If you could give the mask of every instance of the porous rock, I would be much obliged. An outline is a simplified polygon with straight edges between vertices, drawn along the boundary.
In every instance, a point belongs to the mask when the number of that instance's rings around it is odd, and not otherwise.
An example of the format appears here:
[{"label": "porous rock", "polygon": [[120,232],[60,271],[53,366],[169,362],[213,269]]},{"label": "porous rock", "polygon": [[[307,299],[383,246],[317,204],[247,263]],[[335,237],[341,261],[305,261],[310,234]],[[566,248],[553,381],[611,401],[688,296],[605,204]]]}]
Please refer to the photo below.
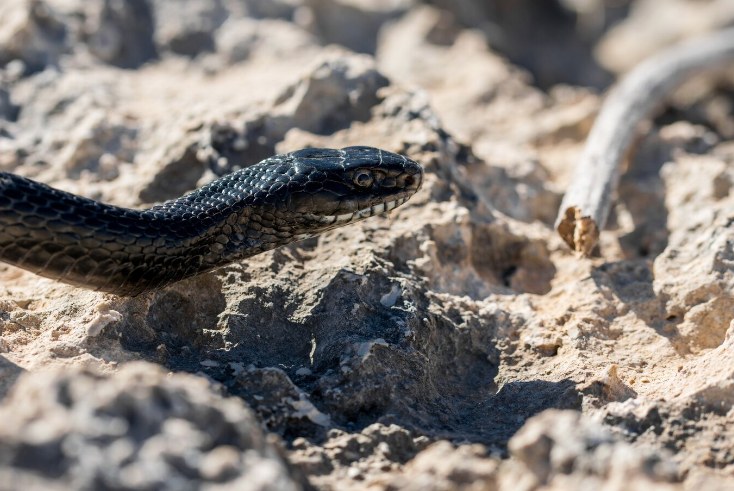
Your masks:
[{"label": "porous rock", "polygon": [[[382,31],[379,39],[359,39],[378,46],[376,58],[321,44],[306,1],[190,3],[165,15],[182,36],[214,38],[214,52],[184,49],[179,55],[153,22],[155,2],[48,0],[55,17],[70,34],[50,49],[27,35],[2,70],[3,88],[19,111],[15,121],[3,120],[0,129],[0,168],[117,205],[134,207],[175,197],[222,174],[274,154],[311,146],[369,145],[404,154],[422,163],[426,173],[422,191],[388,216],[375,217],[132,299],[113,297],[60,284],[0,265],[0,394],[20,394],[38,382],[18,376],[56,368],[67,370],[51,380],[83,381],[98,389],[78,401],[92,401],[107,390],[126,395],[139,390],[138,377],[73,374],[82,365],[115,373],[127,361],[146,360],[158,387],[169,387],[154,365],[180,374],[170,379],[195,389],[175,392],[209,407],[247,402],[267,431],[283,437],[291,461],[320,489],[566,489],[631,484],[655,489],[726,489],[731,486],[732,272],[731,262],[732,146],[727,141],[726,84],[709,100],[695,99],[683,113],[673,108],[651,123],[622,185],[598,258],[575,259],[551,228],[558,200],[602,99],[585,88],[566,85],[542,92],[524,70],[503,57],[485,24],[481,34],[464,28],[473,19],[396,1],[375,7],[374,19],[390,17],[395,24],[366,23],[365,29]],[[141,27],[134,57],[94,42],[105,10],[116,28]],[[227,444],[198,463],[196,480],[243,471],[241,448]],[[220,426],[166,423],[149,440],[166,443],[175,434],[178,448],[204,453],[200,437]],[[88,436],[93,427],[68,417],[65,439],[100,449]],[[549,21],[573,38],[566,14],[559,20],[531,15],[516,21],[520,27]],[[220,399],[190,373],[216,380],[229,399]],[[75,405],[65,409],[87,422],[98,420]],[[569,55],[549,42],[547,62]],[[16,434],[30,434],[34,424],[22,418]],[[241,416],[242,426],[262,438],[249,416]],[[275,456],[274,475],[293,476]],[[503,13],[522,11],[529,2],[511,2]],[[46,64],[25,66],[39,48]],[[364,12],[369,3],[345,0],[340,3]],[[105,467],[104,475],[120,475],[123,463]],[[23,467],[7,465],[8,475],[27,476]],[[130,14],[143,3],[152,10],[141,17]],[[26,6],[19,25],[32,31]],[[542,414],[547,409],[573,409],[578,413]],[[580,71],[590,69],[585,58],[573,58]],[[24,418],[31,403],[11,417]],[[670,460],[678,469],[673,477],[667,471]],[[125,431],[116,440],[137,438]]]},{"label": "porous rock", "polygon": [[19,108],[13,104],[8,90],[4,88],[0,87],[0,119],[12,121],[16,120],[19,112]]},{"label": "porous rock", "polygon": [[158,53],[154,40],[154,29],[155,17],[150,3],[145,0],[106,0],[102,2],[87,2],[79,7],[78,13],[82,13],[87,20],[82,28],[82,34],[88,45],[90,52],[102,61],[123,68],[136,68],[157,57]]},{"label": "porous rock", "polygon": [[516,489],[580,490],[584,489],[641,490],[651,489],[663,491],[671,491],[683,489],[678,483],[677,468],[665,453],[632,448],[628,443],[619,440],[600,424],[584,420],[578,412],[549,410],[529,420],[526,424],[509,442],[510,451],[520,465],[503,476],[503,484],[508,485],[515,479]]},{"label": "porous rock", "polygon": [[57,64],[61,55],[69,50],[69,42],[67,28],[58,14],[46,3],[40,0],[9,0],[0,4],[0,68],[15,60],[23,63],[24,71],[35,72],[42,70],[47,66]]},{"label": "porous rock", "polygon": [[415,491],[419,490],[434,491],[496,491],[500,489],[498,481],[499,473],[499,464],[498,460],[487,457],[487,450],[481,445],[463,445],[456,448],[448,442],[439,442],[429,447],[406,465],[403,473],[378,480],[371,485],[375,488],[388,491],[398,490]]},{"label": "porous rock", "polygon": [[304,0],[304,5],[300,12],[300,21],[325,43],[336,43],[344,46],[356,52],[374,54],[377,46],[378,34],[383,25],[397,18],[407,10],[412,5],[416,4],[415,0]]},{"label": "porous rock", "polygon": [[689,38],[730,25],[734,19],[734,6],[728,2],[699,2],[688,0],[672,0],[667,9],[657,9],[658,4],[653,0],[639,0],[632,5],[630,15],[607,32],[601,40],[597,48],[597,53],[601,64],[608,69],[620,73],[626,72],[650,55],[663,48]]},{"label": "porous rock", "polygon": [[4,489],[199,489],[298,490],[306,488],[293,473],[275,446],[269,441],[250,411],[240,400],[224,398],[203,378],[181,374],[171,375],[157,366],[140,362],[124,366],[113,376],[91,370],[55,371],[24,376],[0,407],[5,423],[0,431],[0,486]]},{"label": "porous rock", "polygon": [[194,57],[205,52],[212,52],[216,50],[215,33],[228,17],[228,13],[222,0],[153,0],[152,5],[153,15],[156,20],[155,41],[159,50],[187,56]]}]

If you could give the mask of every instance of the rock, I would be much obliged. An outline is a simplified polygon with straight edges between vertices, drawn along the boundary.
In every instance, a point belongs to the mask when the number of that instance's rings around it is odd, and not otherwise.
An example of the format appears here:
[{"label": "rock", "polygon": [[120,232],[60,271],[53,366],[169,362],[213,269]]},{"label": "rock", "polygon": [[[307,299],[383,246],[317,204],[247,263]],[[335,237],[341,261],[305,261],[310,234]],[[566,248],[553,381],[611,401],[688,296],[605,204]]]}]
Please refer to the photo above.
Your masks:
[{"label": "rock", "polygon": [[277,18],[289,20],[293,20],[294,15],[298,8],[304,5],[304,0],[234,0],[238,3],[241,3],[249,16],[256,18]]},{"label": "rock", "polygon": [[332,427],[330,417],[317,409],[310,400],[307,394],[298,388],[282,370],[275,368],[256,369],[250,366],[247,370],[239,371],[229,390],[233,394],[239,396],[256,408],[259,417],[267,426],[268,430],[284,436],[292,436],[297,435],[303,438],[308,437],[314,439],[325,436],[326,432]]},{"label": "rock", "polygon": [[300,12],[302,18],[301,22],[309,28],[326,44],[337,43],[359,53],[374,54],[377,47],[377,35],[383,25],[391,20],[395,19],[405,12],[416,1],[407,0],[305,0],[305,9]]},{"label": "rock", "polygon": [[284,136],[288,128],[297,127],[313,133],[328,134],[344,127],[355,121],[364,121],[370,117],[370,109],[379,102],[377,92],[389,82],[376,68],[373,60],[365,56],[347,55],[335,52],[294,85],[290,86],[276,99],[271,118],[268,124],[271,133]]},{"label": "rock", "polygon": [[161,159],[162,165],[159,163],[151,178],[140,191],[139,197],[142,202],[147,203],[176,199],[195,187],[209,167],[208,163],[200,158],[197,139],[195,135],[186,135],[184,140],[174,139],[170,148],[165,149]]},{"label": "rock", "polygon": [[159,51],[168,51],[177,54],[193,57],[205,52],[214,52],[217,47],[215,41],[216,31],[229,16],[223,0],[152,0],[153,14],[156,21],[155,41]]},{"label": "rock", "polygon": [[211,385],[202,378],[179,374],[171,376],[155,365],[138,363],[124,366],[113,377],[88,369],[29,375],[19,381],[0,407],[0,412],[8,423],[0,432],[0,471],[4,489],[75,489],[102,487],[118,489],[206,489],[221,486],[244,487],[255,490],[297,490],[309,488],[296,478],[276,447],[268,441],[247,407],[236,399],[221,397]]},{"label": "rock", "polygon": [[7,89],[0,87],[0,119],[4,119],[11,122],[16,120],[18,116],[19,112],[19,108],[12,103],[9,92]]},{"label": "rock", "polygon": [[104,62],[123,68],[136,68],[157,57],[158,53],[153,39],[155,18],[150,4],[147,0],[104,0],[100,2],[86,4],[84,13],[87,18],[83,30],[88,45],[91,52]]},{"label": "rock", "polygon": [[376,489],[392,490],[463,491],[473,490],[482,491],[495,491],[500,489],[498,485],[499,465],[497,460],[486,457],[486,450],[480,445],[463,445],[455,449],[449,442],[439,442],[429,447],[406,465],[403,473],[374,485]]},{"label": "rock", "polygon": [[734,19],[734,5],[728,2],[699,2],[688,0],[673,0],[666,9],[659,9],[656,0],[639,0],[633,3],[628,17],[608,31],[600,41],[596,51],[600,62],[606,68],[617,73],[625,73],[649,56],[665,47],[685,39],[694,37],[730,25]]},{"label": "rock", "polygon": [[[733,275],[731,223],[734,150],[727,78],[705,79],[681,93],[644,131],[622,182],[598,258],[574,258],[552,228],[558,203],[602,99],[593,89],[569,84],[542,91],[527,71],[579,80],[596,70],[585,54],[601,33],[631,9],[614,2],[552,2],[528,16],[529,2],[392,2],[280,0],[276,1],[48,0],[49,26],[30,7],[40,2],[2,2],[0,57],[0,168],[112,204],[134,208],[176,197],[225,173],[277,154],[309,147],[375,146],[413,158],[425,168],[423,187],[409,202],[389,213],[281,248],[136,298],[121,298],[70,287],[0,264],[0,398],[8,424],[0,430],[0,487],[54,489],[110,487],[133,479],[182,489],[244,487],[236,480],[258,476],[279,488],[360,489],[728,489],[732,488]],[[377,57],[322,44],[336,40],[367,52],[377,45]],[[25,467],[12,460],[28,451],[46,452]],[[125,430],[120,410],[137,417]],[[42,463],[56,475],[31,470]],[[127,368],[130,361],[145,362],[144,368]],[[53,443],[39,449],[39,434]]]},{"label": "rock", "polygon": [[[174,152],[185,155],[174,159],[179,163],[184,159],[203,159],[216,175],[222,175],[254,164],[274,154],[276,144],[281,141],[289,130],[296,128],[319,134],[328,134],[347,126],[353,121],[363,121],[369,119],[371,110],[379,101],[378,90],[387,85],[388,81],[376,68],[373,60],[363,55],[350,54],[340,50],[334,50],[319,58],[309,71],[295,82],[290,84],[277,96],[268,110],[244,114],[241,118],[225,123],[213,122],[203,131],[198,146],[179,146]],[[193,162],[181,164],[181,168],[192,169],[193,174],[200,176],[203,169]],[[191,189],[191,180],[184,184]]]},{"label": "rock", "polygon": [[[548,104],[548,98],[529,85],[528,75],[486,47],[486,41],[478,32],[460,29],[449,14],[434,8],[414,8],[400,20],[383,29],[377,54],[380,69],[392,79],[422,86],[430,97],[432,109],[442,122],[442,127],[459,142],[472,141],[472,154],[493,167],[476,172],[470,172],[480,166],[467,169],[479,189],[488,189],[495,206],[514,218],[522,220],[541,219],[551,224],[555,217],[548,211],[558,209],[560,197],[549,184],[549,172],[544,159],[548,152],[537,150],[536,143],[550,139],[565,139],[571,134],[583,139],[598,103],[587,94],[564,95],[571,107],[562,104],[564,109]],[[497,183],[514,176],[523,178],[523,186],[505,186]],[[531,127],[525,123],[529,117],[537,123]],[[503,171],[510,176],[496,175]]]},{"label": "rock", "polygon": [[[678,202],[670,211],[670,222],[678,222],[683,226],[670,234],[668,247],[655,261],[656,282],[654,286],[656,293],[666,300],[667,319],[675,323],[679,340],[678,349],[697,351],[714,348],[722,344],[731,321],[734,317],[731,313],[734,306],[733,286],[731,273],[734,256],[730,226],[732,218],[727,212],[731,196],[719,200],[711,182],[727,167],[719,159],[704,157],[681,157],[678,165],[666,165],[662,173],[668,187],[673,188],[682,185],[683,179],[689,182],[700,181],[699,196],[688,202]],[[690,230],[705,223],[707,229],[698,235],[695,241],[690,240]],[[702,186],[704,179],[708,185]]]},{"label": "rock", "polygon": [[252,56],[275,57],[316,46],[318,42],[316,38],[303,29],[291,23],[276,19],[255,21],[249,18],[235,18],[231,17],[217,30],[215,42],[218,55],[223,58],[222,65],[227,66],[246,61]]},{"label": "rock", "polygon": [[485,41],[479,33],[454,28],[457,33],[450,43],[434,41],[435,32],[451,21],[446,12],[424,6],[411,11],[398,22],[386,27],[380,38],[380,44],[376,55],[381,70],[390,78],[422,86],[432,95],[431,105],[446,124],[448,131],[463,141],[480,131],[480,126],[490,124],[493,132],[500,131],[507,118],[507,106],[501,107],[496,104],[511,104],[514,111],[537,111],[544,101],[539,93],[527,85],[527,75],[518,70],[498,55],[488,50]]},{"label": "rock", "polygon": [[19,60],[23,62],[26,73],[38,72],[49,66],[56,66],[62,54],[68,51],[70,41],[67,27],[57,13],[46,2],[39,0],[9,0],[0,6],[0,68],[15,60]]},{"label": "rock", "polygon": [[[425,437],[413,435],[408,431],[394,424],[387,426],[378,423],[369,426],[357,434],[350,434],[335,429],[328,432],[328,440],[320,446],[312,444],[301,437],[293,442],[294,450],[289,457],[292,462],[310,476],[316,485],[328,485],[335,479],[339,479],[342,483],[366,481],[375,484],[385,482],[383,475],[387,472],[397,470],[416,455],[422,456],[429,440]],[[432,461],[429,457],[422,461]]]},{"label": "rock", "polygon": [[[564,83],[586,86],[603,87],[613,80],[595,60],[593,50],[595,43],[603,33],[606,22],[613,23],[624,9],[617,4],[601,1],[565,1],[554,0],[538,4],[532,0],[525,0],[506,2],[477,2],[473,0],[435,0],[432,4],[451,13],[462,27],[482,31],[491,47],[506,56],[515,64],[529,71],[538,86],[545,88]],[[560,59],[553,63],[548,63],[548,56],[558,53]]]},{"label": "rock", "polygon": [[667,457],[652,451],[640,451],[615,438],[603,426],[583,420],[578,412],[562,412],[549,410],[529,420],[526,424],[509,442],[510,450],[520,463],[522,468],[513,470],[512,476],[520,482],[523,489],[558,489],[577,490],[586,489],[641,490],[645,489],[674,490],[683,489],[678,483],[676,467]]}]

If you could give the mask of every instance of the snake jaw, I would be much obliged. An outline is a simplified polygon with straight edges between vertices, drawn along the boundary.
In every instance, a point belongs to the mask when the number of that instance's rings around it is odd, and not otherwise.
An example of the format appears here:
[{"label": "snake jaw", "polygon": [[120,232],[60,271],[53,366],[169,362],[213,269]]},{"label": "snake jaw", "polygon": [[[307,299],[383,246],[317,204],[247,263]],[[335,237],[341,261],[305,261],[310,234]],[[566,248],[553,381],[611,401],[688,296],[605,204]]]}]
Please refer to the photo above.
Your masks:
[{"label": "snake jaw", "polygon": [[392,210],[403,204],[409,200],[411,196],[400,198],[359,210],[353,213],[337,215],[322,215],[306,214],[305,217],[309,220],[325,225],[326,227],[323,231],[329,230],[335,228],[333,225],[340,226],[375,216]]}]

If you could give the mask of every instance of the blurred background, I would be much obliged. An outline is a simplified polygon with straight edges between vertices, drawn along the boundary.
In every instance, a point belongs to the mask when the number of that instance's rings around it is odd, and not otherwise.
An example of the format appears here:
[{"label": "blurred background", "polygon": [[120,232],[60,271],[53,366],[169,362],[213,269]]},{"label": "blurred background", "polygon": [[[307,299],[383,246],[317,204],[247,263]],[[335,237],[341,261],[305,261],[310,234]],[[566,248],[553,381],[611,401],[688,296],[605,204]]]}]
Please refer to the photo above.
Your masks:
[{"label": "blurred background", "polygon": [[560,83],[604,88],[618,75],[664,45],[732,24],[734,5],[724,0],[410,0],[21,0],[6,0],[1,7],[0,67],[16,60],[23,63],[23,73],[33,73],[85,49],[101,61],[123,68],[133,68],[171,54],[193,58],[208,53],[231,49],[233,43],[239,44],[239,57],[245,56],[243,38],[236,42],[235,22],[244,18],[277,20],[291,22],[323,44],[336,43],[360,53],[376,54],[384,43],[381,39],[384,29],[424,5],[439,9],[441,20],[432,29],[430,41],[437,45],[451,45],[462,29],[475,29],[492,49],[528,71],[537,86],[546,89]]}]

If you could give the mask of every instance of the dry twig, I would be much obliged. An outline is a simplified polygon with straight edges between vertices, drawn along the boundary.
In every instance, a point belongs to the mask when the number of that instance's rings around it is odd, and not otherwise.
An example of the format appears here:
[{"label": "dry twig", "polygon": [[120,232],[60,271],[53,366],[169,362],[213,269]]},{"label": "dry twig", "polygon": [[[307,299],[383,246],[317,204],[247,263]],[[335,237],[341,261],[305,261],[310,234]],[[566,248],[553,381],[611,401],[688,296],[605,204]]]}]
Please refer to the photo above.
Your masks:
[{"label": "dry twig", "polygon": [[563,199],[556,222],[557,231],[570,247],[579,253],[589,255],[598,241],[600,231],[604,226],[618,181],[621,161],[631,142],[639,123],[674,89],[691,76],[703,70],[709,70],[734,61],[734,27],[713,34],[674,46],[650,58],[631,71],[610,93],[604,103],[587,140],[581,157],[575,169],[572,181]]}]

